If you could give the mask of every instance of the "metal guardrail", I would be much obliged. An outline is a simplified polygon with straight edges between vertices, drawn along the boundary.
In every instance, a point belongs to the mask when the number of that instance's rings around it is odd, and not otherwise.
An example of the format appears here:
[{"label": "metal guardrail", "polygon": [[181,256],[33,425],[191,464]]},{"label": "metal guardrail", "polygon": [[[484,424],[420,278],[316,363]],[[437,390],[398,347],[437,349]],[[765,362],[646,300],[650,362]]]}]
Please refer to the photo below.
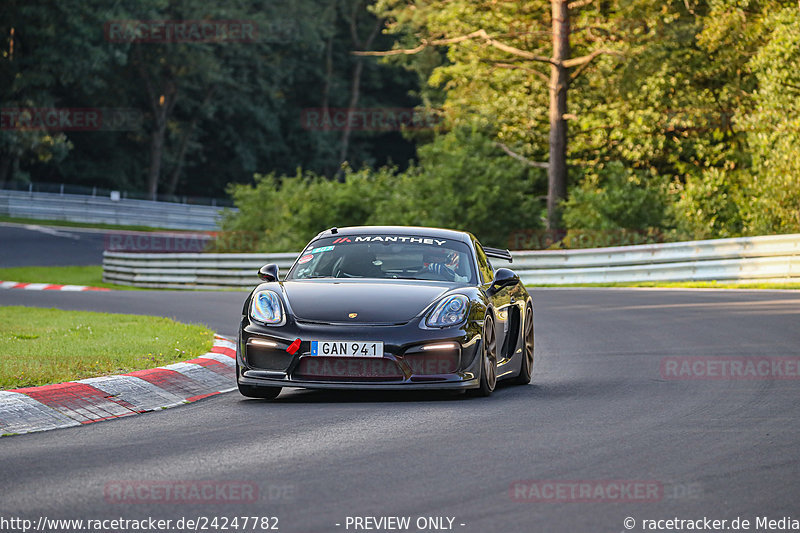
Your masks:
[{"label": "metal guardrail", "polygon": [[[526,285],[590,283],[636,281],[800,281],[800,234],[782,235],[573,250],[533,251],[511,252],[515,262],[511,265]],[[288,269],[297,257],[297,253],[261,254],[206,254],[202,253],[156,254],[104,252],[103,279],[107,282],[153,288],[219,289],[252,287],[258,283],[256,272],[264,264],[277,263],[281,270]],[[504,261],[494,260],[495,266],[507,266]]]},{"label": "metal guardrail", "polygon": [[736,238],[573,250],[561,250],[514,253],[514,267],[526,284],[559,284],[664,281],[717,281],[734,282],[757,281],[800,281],[800,234]]},{"label": "metal guardrail", "polygon": [[216,230],[222,215],[222,209],[218,207],[167,202],[161,202],[123,198],[114,201],[110,197],[38,192],[0,190],[0,215],[13,217],[106,224],[144,226],[174,229],[197,230]]},{"label": "metal guardrail", "polygon": [[151,200],[160,202],[179,203],[220,207],[234,207],[233,199],[227,197],[223,198],[203,196],[183,195],[159,193],[154,197],[150,194],[140,191],[131,191],[118,188],[112,188],[82,185],[70,183],[59,183],[38,181],[32,182],[8,181],[0,184],[0,189],[10,191],[18,191],[32,193],[51,193],[99,197],[109,197],[113,195],[118,195],[123,199]]},{"label": "metal guardrail", "polygon": [[167,253],[162,254],[115,252],[106,251],[103,258],[103,280],[107,282],[149,288],[194,289],[223,289],[252,287],[259,283],[257,276],[258,269],[268,263],[276,263],[282,271],[288,269],[297,257],[298,253],[248,254]]}]

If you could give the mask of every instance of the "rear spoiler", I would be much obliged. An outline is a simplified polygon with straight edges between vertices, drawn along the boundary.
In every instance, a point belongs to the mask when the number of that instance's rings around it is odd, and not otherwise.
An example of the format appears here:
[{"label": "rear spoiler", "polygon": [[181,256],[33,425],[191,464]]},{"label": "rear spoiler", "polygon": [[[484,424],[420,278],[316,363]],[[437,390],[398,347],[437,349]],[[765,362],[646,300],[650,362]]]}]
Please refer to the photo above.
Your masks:
[{"label": "rear spoiler", "polygon": [[487,256],[491,257],[505,260],[509,262],[513,262],[513,258],[510,251],[506,249],[500,249],[488,247],[483,247],[484,251]]}]

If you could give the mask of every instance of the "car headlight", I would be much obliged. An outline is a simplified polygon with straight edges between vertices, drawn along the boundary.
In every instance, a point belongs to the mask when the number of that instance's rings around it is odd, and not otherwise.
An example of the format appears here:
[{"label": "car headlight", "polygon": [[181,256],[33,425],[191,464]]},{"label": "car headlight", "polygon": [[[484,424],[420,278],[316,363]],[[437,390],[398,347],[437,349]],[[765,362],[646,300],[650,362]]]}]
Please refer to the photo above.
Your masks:
[{"label": "car headlight", "polygon": [[276,292],[265,290],[255,294],[252,299],[250,313],[251,317],[259,322],[270,325],[276,325],[282,323],[284,316],[280,298]]},{"label": "car headlight", "polygon": [[467,315],[469,299],[463,295],[452,295],[442,299],[438,303],[428,315],[425,322],[428,327],[444,327],[453,326],[461,323]]}]

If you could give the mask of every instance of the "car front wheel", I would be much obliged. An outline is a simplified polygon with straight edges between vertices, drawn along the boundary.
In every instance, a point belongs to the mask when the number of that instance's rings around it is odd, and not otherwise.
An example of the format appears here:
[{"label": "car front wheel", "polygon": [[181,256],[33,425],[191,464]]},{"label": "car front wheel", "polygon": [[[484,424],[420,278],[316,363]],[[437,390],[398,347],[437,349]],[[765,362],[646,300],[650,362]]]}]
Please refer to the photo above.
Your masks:
[{"label": "car front wheel", "polygon": [[523,349],[521,366],[519,375],[514,378],[514,384],[523,385],[529,384],[531,379],[534,360],[534,340],[533,311],[529,304],[526,308],[524,322]]},{"label": "car front wheel", "polygon": [[240,393],[244,396],[250,398],[265,399],[272,400],[278,397],[283,387],[260,387],[238,383],[238,377],[240,374],[240,368],[237,361],[236,368],[237,386]]},{"label": "car front wheel", "polygon": [[243,395],[250,398],[265,399],[271,400],[277,398],[283,388],[279,387],[261,387],[239,384],[238,385],[239,392]]},{"label": "car front wheel", "polygon": [[492,393],[496,385],[497,371],[497,349],[496,334],[493,319],[490,315],[486,315],[484,322],[482,337],[482,350],[481,375],[478,388],[469,390],[471,396],[487,397]]}]

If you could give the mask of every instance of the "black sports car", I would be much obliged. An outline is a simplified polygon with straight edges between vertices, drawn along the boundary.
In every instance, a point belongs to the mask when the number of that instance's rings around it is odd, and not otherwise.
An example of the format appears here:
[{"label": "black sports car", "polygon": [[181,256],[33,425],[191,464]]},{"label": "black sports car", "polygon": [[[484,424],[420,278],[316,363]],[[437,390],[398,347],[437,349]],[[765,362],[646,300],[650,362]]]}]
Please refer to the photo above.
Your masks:
[{"label": "black sports car", "polygon": [[240,392],[246,397],[275,399],[283,387],[364,389],[466,389],[470,394],[489,396],[498,380],[509,379],[518,384],[529,384],[534,360],[533,304],[529,294],[513,270],[492,267],[489,257],[512,261],[509,251],[483,247],[470,233],[431,228],[366,226],[325,230],[309,243],[281,282],[276,264],[265,265],[258,273],[263,282],[245,300],[237,347],[237,381]]}]

